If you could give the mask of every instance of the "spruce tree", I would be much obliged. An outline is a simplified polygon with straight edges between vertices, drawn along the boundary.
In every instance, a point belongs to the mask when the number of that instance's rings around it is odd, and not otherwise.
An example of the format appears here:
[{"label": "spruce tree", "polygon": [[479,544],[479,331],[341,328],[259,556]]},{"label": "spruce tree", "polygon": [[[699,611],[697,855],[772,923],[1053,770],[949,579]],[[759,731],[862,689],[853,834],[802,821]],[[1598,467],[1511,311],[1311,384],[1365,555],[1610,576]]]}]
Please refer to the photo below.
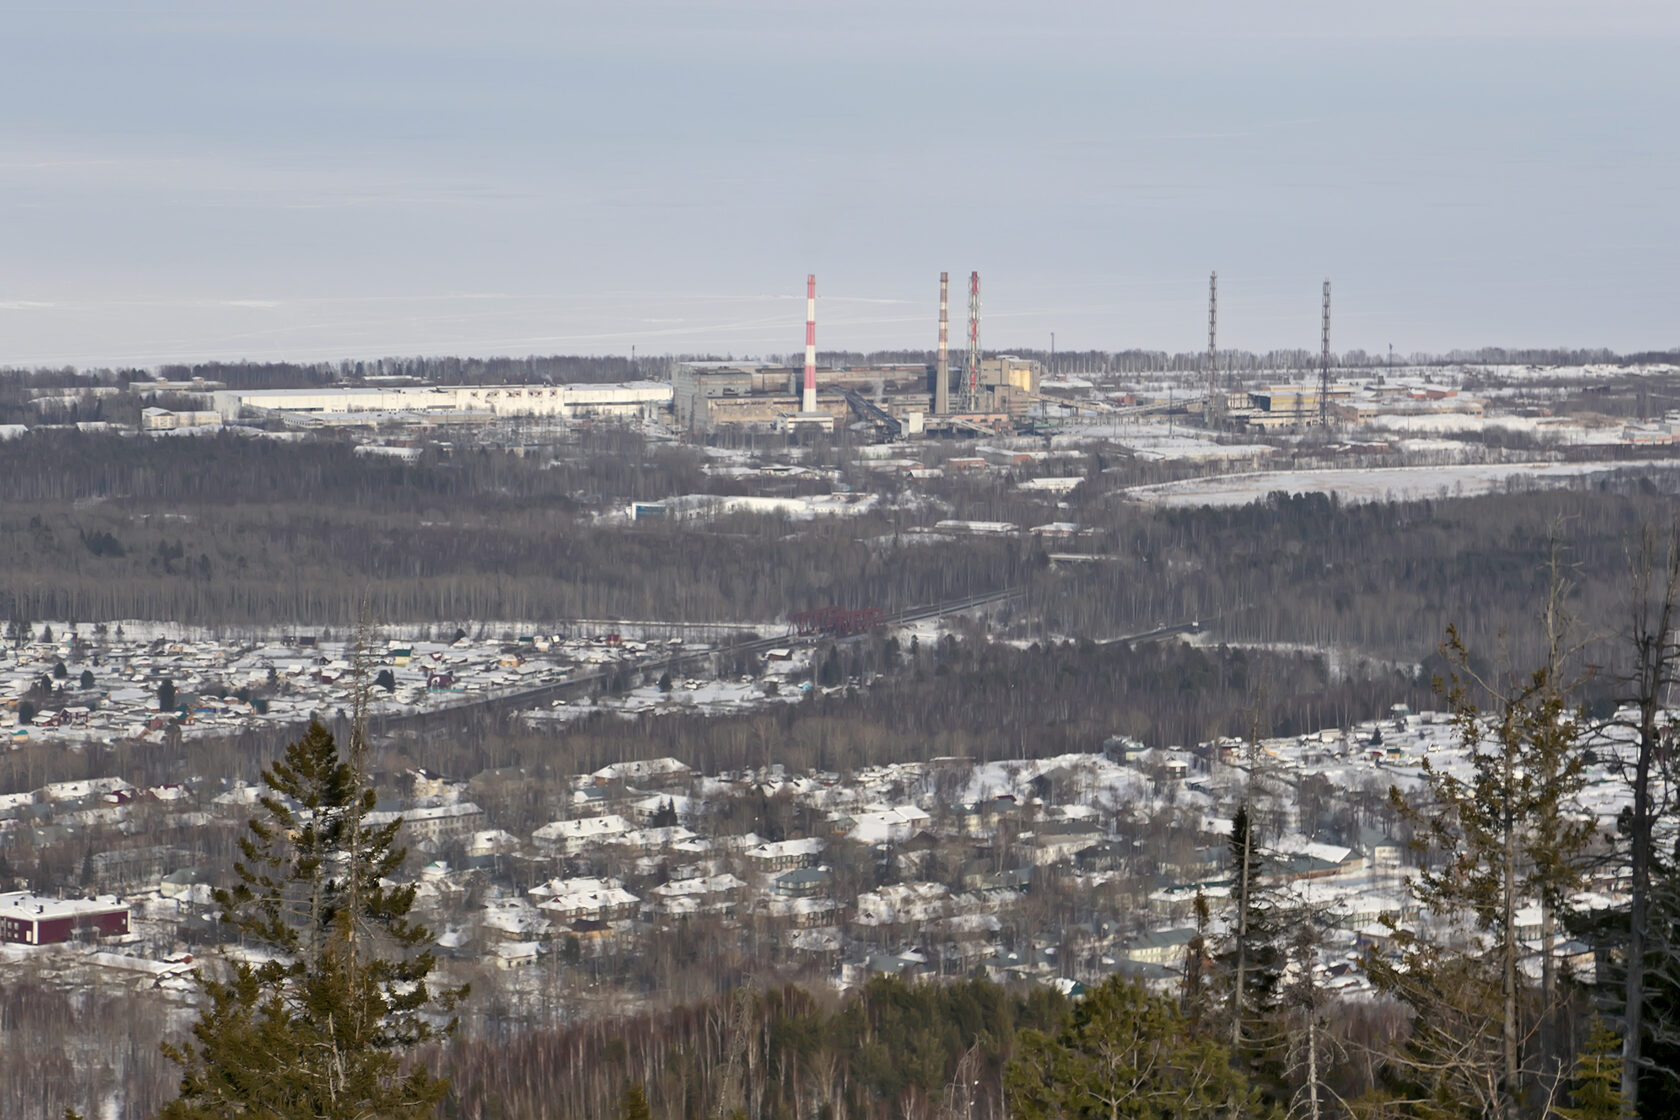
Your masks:
[{"label": "spruce tree", "polygon": [[[1649,903],[1646,916],[1645,949],[1641,1005],[1642,1039],[1637,1077],[1622,1079],[1622,1098],[1627,1099],[1625,1087],[1630,1079],[1637,1088],[1637,1101],[1629,1101],[1628,1111],[1641,1117],[1666,1118],[1680,1115],[1680,841],[1673,850],[1660,856],[1654,852],[1649,865]],[[1622,1045],[1617,1070],[1625,1069],[1625,1039],[1619,1039]],[[1624,939],[1629,914],[1621,912]],[[1622,984],[1611,989],[1619,995]]]},{"label": "spruce tree", "polygon": [[1050,1120],[1061,1117],[1107,1117],[1111,1120],[1212,1120],[1217,1117],[1262,1115],[1262,1109],[1224,1047],[1205,1037],[1196,1038],[1174,1001],[1149,993],[1138,983],[1116,976],[1090,991],[1075,1009],[1070,1023],[1054,1038],[1030,1029],[1019,1036],[1018,1055],[1005,1070],[1004,1083],[1010,1112],[1023,1120]]},{"label": "spruce tree", "polygon": [[617,1115],[619,1120],[652,1120],[652,1112],[642,1085],[627,1081],[622,1094]]},{"label": "spruce tree", "polygon": [[[1408,1003],[1420,1021],[1436,1025],[1485,1006],[1490,990],[1497,993],[1497,1058],[1466,1040],[1455,1060],[1465,1068],[1448,1075],[1431,1074],[1436,1085],[1461,1077],[1493,1087],[1487,1114],[1515,1116],[1528,1088],[1555,1075],[1555,1065],[1547,1060],[1548,1022],[1558,1003],[1552,926],[1580,878],[1580,858],[1595,829],[1593,819],[1579,811],[1577,797],[1585,782],[1580,718],[1569,706],[1556,608],[1558,583],[1544,619],[1552,645],[1546,665],[1502,683],[1479,676],[1454,628],[1442,648],[1453,670],[1449,681],[1436,683],[1451,706],[1456,736],[1467,757],[1469,775],[1462,777],[1422,762],[1428,797],[1421,804],[1392,786],[1389,803],[1418,831],[1415,843],[1440,859],[1413,882],[1412,893],[1437,919],[1436,943],[1409,936],[1397,939],[1406,963],[1403,969],[1371,968],[1378,987]],[[1540,1006],[1535,1008],[1520,966],[1525,950],[1517,929],[1517,912],[1530,900],[1542,909],[1542,981]],[[1414,1045],[1417,1062],[1446,1060],[1439,1054],[1429,1059]],[[1492,713],[1485,713],[1476,695],[1491,699]]]},{"label": "spruce tree", "polygon": [[1601,1018],[1595,1018],[1583,1051],[1576,1058],[1570,1091],[1573,1107],[1557,1109],[1558,1114],[1566,1120],[1623,1120],[1625,1103],[1621,1088],[1621,1039],[1615,1030]]},{"label": "spruce tree", "polygon": [[1263,880],[1266,868],[1247,804],[1240,806],[1233,819],[1230,846],[1232,865],[1232,914],[1229,946],[1220,959],[1230,972],[1231,994],[1230,1045],[1239,1052],[1248,1040],[1247,1025],[1268,1013],[1276,1002],[1277,989],[1284,962],[1274,908]]},{"label": "spruce tree", "polygon": [[455,1030],[450,1013],[465,988],[433,993],[427,982],[434,965],[429,931],[409,918],[416,888],[388,885],[407,854],[395,844],[399,820],[372,827],[362,823],[375,804],[375,793],[361,777],[359,735],[352,738],[352,760],[342,758],[332,735],[316,721],[263,776],[269,789],[240,844],[236,887],[214,894],[225,921],[265,951],[260,963],[234,959],[219,973],[200,972],[204,1003],[189,1046],[164,1049],[184,1070],[179,1097],[163,1109],[164,1120],[206,1120],[240,1116],[329,1120],[431,1116],[448,1083],[404,1059],[420,1045]]},{"label": "spruce tree", "polygon": [[1277,1018],[1280,982],[1285,968],[1285,917],[1275,900],[1273,886],[1267,882],[1268,869],[1247,803],[1234,814],[1230,844],[1233,912],[1230,917],[1227,945],[1218,957],[1229,992],[1228,1047],[1252,1084],[1271,1101],[1283,1095],[1285,1052]]}]

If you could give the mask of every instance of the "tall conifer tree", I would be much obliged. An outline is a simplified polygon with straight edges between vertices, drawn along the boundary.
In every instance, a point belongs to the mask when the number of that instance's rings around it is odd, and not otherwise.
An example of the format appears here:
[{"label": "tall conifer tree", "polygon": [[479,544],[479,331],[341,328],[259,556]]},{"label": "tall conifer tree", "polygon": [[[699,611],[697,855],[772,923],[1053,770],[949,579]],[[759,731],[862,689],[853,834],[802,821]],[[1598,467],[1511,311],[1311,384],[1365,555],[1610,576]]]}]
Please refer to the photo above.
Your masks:
[{"label": "tall conifer tree", "polygon": [[315,722],[263,776],[269,789],[240,844],[237,887],[214,894],[225,920],[269,955],[259,963],[234,959],[221,974],[202,973],[203,1006],[192,1045],[165,1050],[184,1070],[180,1096],[163,1110],[164,1120],[205,1120],[238,1117],[326,1120],[431,1116],[448,1084],[418,1064],[406,1069],[403,1060],[418,1046],[454,1030],[451,1012],[465,988],[434,993],[427,983],[434,966],[429,931],[409,918],[416,888],[390,885],[406,854],[395,845],[400,819],[373,827],[364,823],[376,800],[361,773],[358,729],[347,761],[326,727]]},{"label": "tall conifer tree", "polygon": [[[1579,879],[1579,857],[1594,831],[1592,820],[1579,812],[1576,799],[1585,781],[1580,719],[1570,707],[1560,669],[1562,647],[1547,617],[1553,652],[1546,665],[1501,687],[1475,673],[1467,650],[1451,627],[1443,650],[1454,670],[1450,681],[1438,685],[1451,705],[1457,736],[1469,759],[1464,778],[1422,762],[1429,798],[1421,806],[1391,786],[1390,804],[1418,830],[1418,845],[1432,850],[1442,862],[1421,874],[1411,889],[1437,919],[1434,944],[1408,934],[1396,939],[1406,960],[1403,970],[1372,962],[1372,975],[1379,987],[1409,1004],[1426,1028],[1415,1035],[1409,1060],[1436,1087],[1473,1084],[1486,1099],[1483,1114],[1515,1116],[1533,1083],[1554,1077],[1556,1068],[1530,1046],[1536,1024],[1550,1015],[1552,968],[1548,936],[1541,1004],[1536,1008],[1520,967],[1525,950],[1518,932],[1518,911],[1530,901],[1540,904],[1547,926]],[[1432,1030],[1461,1016],[1470,1024],[1483,1012],[1491,1017],[1497,1053],[1484,1046],[1480,1029],[1440,1035],[1431,1051]],[[1485,714],[1474,693],[1491,697],[1494,711]]]}]

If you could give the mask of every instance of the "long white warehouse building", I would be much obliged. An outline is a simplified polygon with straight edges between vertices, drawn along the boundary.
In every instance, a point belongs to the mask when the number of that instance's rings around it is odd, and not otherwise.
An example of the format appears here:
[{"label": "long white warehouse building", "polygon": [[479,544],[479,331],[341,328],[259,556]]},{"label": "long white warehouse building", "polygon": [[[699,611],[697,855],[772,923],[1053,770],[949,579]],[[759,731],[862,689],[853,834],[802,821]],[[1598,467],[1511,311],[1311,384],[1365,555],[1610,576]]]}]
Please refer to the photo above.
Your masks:
[{"label": "long white warehouse building", "polygon": [[489,413],[500,416],[623,417],[650,416],[671,406],[672,386],[667,382],[640,381],[614,384],[413,386],[279,390],[217,391],[211,394],[215,410],[228,420],[238,420],[243,410],[330,414],[362,412],[462,412]]}]

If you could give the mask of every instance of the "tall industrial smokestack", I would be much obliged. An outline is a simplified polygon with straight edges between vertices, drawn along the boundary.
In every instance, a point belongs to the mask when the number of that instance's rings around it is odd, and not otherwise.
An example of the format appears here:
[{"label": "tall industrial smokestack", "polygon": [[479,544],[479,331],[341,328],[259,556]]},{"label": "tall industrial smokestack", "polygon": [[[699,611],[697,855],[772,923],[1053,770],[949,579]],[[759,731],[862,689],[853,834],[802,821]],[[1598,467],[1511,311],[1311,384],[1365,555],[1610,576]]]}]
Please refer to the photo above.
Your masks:
[{"label": "tall industrial smokestack", "polygon": [[949,387],[948,318],[948,272],[941,272],[940,284],[938,348],[935,384],[934,413],[939,414],[948,414],[950,410]]},{"label": "tall industrial smokestack", "polygon": [[817,410],[816,390],[815,287],[816,283],[814,274],[809,274],[807,280],[807,323],[804,376],[802,389],[801,412],[814,414]]}]

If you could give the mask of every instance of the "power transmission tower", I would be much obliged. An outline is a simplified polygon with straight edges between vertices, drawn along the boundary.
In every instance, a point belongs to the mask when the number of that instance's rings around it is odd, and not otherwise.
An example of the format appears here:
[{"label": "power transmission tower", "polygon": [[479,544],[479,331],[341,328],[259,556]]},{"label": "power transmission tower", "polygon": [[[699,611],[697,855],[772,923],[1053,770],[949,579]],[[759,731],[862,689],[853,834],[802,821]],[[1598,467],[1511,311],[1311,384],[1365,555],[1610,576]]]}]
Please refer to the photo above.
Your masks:
[{"label": "power transmission tower", "polygon": [[1216,341],[1217,335],[1217,271],[1210,273],[1208,324],[1207,392],[1203,415],[1212,420],[1223,414],[1223,409],[1217,402],[1221,402],[1222,395],[1219,390]]},{"label": "power transmission tower", "polygon": [[973,270],[970,279],[969,308],[969,350],[966,374],[966,386],[964,398],[965,411],[972,413],[980,410],[980,381],[982,358],[980,338],[980,274]]},{"label": "power transmission tower", "polygon": [[1319,396],[1320,429],[1328,429],[1329,417],[1330,371],[1331,281],[1327,278],[1323,284],[1322,309],[1321,356]]}]

